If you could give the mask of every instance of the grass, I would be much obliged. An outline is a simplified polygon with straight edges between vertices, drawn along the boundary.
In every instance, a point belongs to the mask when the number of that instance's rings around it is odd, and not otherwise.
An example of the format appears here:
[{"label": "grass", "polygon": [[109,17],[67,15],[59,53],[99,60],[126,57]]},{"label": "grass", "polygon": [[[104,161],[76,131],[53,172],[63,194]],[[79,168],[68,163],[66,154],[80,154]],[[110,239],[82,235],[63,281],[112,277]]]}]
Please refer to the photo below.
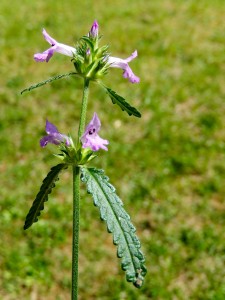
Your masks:
[{"label": "grass", "polygon": [[51,76],[72,71],[72,66],[66,57],[57,55],[47,64],[37,64],[32,60],[33,53],[46,49],[47,45],[40,33],[44,26],[55,38],[67,44],[72,44],[82,35],[87,33],[94,19],[98,20],[103,37],[101,43],[109,43],[111,52],[114,56],[127,57],[137,48],[139,56],[131,65],[134,71],[141,79],[140,85],[132,85],[122,78],[120,70],[112,69],[104,81],[141,111],[142,119],[129,117],[110,102],[103,92],[95,85],[91,86],[88,119],[96,110],[102,119],[102,136],[110,141],[109,153],[101,153],[101,158],[95,161],[96,166],[104,169],[120,195],[135,225],[145,253],[148,272],[144,287],[139,291],[125,281],[111,236],[107,232],[90,197],[82,189],[80,259],[80,299],[132,299],[183,300],[189,299],[220,300],[225,299],[225,248],[224,241],[225,207],[224,197],[225,153],[224,98],[225,94],[224,77],[225,62],[224,43],[224,0],[184,1],[179,0],[141,1],[116,0],[111,3],[85,1],[81,2],[75,1],[36,1],[10,2],[2,0],[0,12],[1,38],[0,76],[0,180],[1,184],[0,209],[1,242],[0,253],[0,299],[51,300],[70,299],[71,250],[72,214],[71,175],[68,171],[63,174],[48,202],[39,222],[24,232],[22,228],[25,217],[42,180],[55,161],[51,146],[44,150],[39,149],[39,139],[44,133],[44,124],[46,118],[58,126],[62,132],[75,134],[78,126],[82,81],[73,79],[62,80],[21,96],[20,91],[33,83],[41,81]]}]

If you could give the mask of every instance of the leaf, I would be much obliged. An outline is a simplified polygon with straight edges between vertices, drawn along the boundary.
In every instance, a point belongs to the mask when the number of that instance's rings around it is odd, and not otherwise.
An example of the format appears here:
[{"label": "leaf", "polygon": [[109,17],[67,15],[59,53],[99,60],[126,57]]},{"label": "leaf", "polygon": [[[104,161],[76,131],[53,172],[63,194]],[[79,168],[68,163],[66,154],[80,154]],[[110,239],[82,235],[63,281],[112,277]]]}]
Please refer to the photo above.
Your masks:
[{"label": "leaf", "polygon": [[100,211],[100,218],[106,222],[108,231],[113,234],[113,243],[118,246],[117,251],[117,255],[121,260],[121,265],[123,270],[126,271],[126,277],[127,281],[132,282],[138,288],[142,286],[144,277],[147,271],[144,265],[145,260],[144,256],[140,250],[140,242],[135,233],[136,229],[131,222],[129,216],[125,210],[124,210],[122,201],[117,195],[113,186],[109,182],[108,177],[104,175],[104,171],[93,168],[81,168],[81,179],[87,186],[87,192],[92,195],[94,201],[94,205],[98,207]]},{"label": "leaf", "polygon": [[77,75],[77,73],[73,72],[72,72],[65,74],[57,75],[46,80],[30,86],[30,87],[25,89],[21,91],[21,95],[22,94],[25,92],[30,91],[34,89],[42,86],[46,84],[62,78],[71,76],[72,75]]},{"label": "leaf", "polygon": [[128,103],[126,101],[123,97],[117,94],[116,92],[105,86],[104,87],[106,90],[106,92],[110,97],[113,103],[119,105],[123,112],[125,110],[130,116],[133,115],[140,118],[141,117],[141,113],[135,108],[133,107]]},{"label": "leaf", "polygon": [[36,197],[26,217],[24,228],[24,230],[28,229],[33,223],[38,221],[38,217],[40,216],[41,212],[44,208],[44,202],[48,201],[48,196],[51,192],[52,190],[55,186],[55,182],[59,179],[58,176],[59,172],[68,167],[67,166],[66,164],[59,164],[53,167],[52,167],[46,178],[44,179],[39,192]]}]

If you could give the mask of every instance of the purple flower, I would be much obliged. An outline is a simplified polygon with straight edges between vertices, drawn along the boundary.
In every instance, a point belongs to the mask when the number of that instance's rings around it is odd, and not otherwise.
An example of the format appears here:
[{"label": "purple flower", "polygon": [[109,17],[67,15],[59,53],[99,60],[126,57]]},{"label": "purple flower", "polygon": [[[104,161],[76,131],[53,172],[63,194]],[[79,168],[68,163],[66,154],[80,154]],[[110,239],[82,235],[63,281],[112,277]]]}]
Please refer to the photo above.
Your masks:
[{"label": "purple flower", "polygon": [[95,20],[88,35],[88,36],[92,38],[96,38],[98,35],[98,28],[99,26],[96,20]]},{"label": "purple flower", "polygon": [[118,58],[116,57],[109,57],[108,62],[110,65],[110,67],[120,68],[124,70],[123,75],[124,78],[128,78],[131,83],[139,83],[140,81],[139,77],[136,76],[131,69],[128,64],[128,63],[136,57],[138,56],[137,51],[134,51],[131,56],[125,59]]},{"label": "purple flower", "polygon": [[44,28],[42,32],[45,39],[51,46],[51,47],[42,53],[38,53],[34,54],[34,58],[37,62],[41,62],[45,61],[48,62],[55,52],[57,52],[68,56],[73,57],[73,55],[76,51],[76,49],[70,46],[63,44],[59,43],[48,34]]},{"label": "purple flower", "polygon": [[81,138],[81,141],[83,145],[83,148],[91,148],[93,152],[94,151],[99,151],[97,150],[102,149],[108,151],[108,148],[104,145],[108,145],[109,143],[108,141],[101,138],[98,134],[99,131],[101,126],[101,123],[96,113],[94,113],[94,115],[92,119],[88,125],[87,126],[85,132]]},{"label": "purple flower", "polygon": [[41,147],[45,147],[48,143],[52,143],[53,144],[58,145],[64,141],[66,146],[70,146],[70,142],[69,137],[65,135],[60,133],[56,127],[57,126],[55,126],[47,120],[46,121],[46,131],[47,135],[43,137],[40,141],[40,145]]}]

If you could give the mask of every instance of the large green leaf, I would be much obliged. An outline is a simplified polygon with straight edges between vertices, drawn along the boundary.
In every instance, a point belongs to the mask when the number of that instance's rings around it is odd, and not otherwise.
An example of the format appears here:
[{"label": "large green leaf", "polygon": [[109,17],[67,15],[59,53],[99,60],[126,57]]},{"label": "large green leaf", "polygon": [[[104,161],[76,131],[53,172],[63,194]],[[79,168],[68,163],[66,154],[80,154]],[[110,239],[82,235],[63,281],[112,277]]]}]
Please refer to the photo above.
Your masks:
[{"label": "large green leaf", "polygon": [[142,286],[144,277],[147,271],[144,265],[145,260],[144,256],[140,250],[140,242],[135,233],[136,229],[131,222],[129,216],[125,210],[124,210],[122,201],[117,195],[113,186],[109,182],[108,177],[104,175],[104,171],[93,168],[81,168],[81,179],[87,186],[87,192],[92,195],[95,206],[99,207],[101,219],[106,222],[108,231],[113,234],[113,243],[118,246],[117,253],[118,257],[121,258],[121,265],[123,270],[126,271],[126,277],[127,281],[132,282],[138,288]]},{"label": "large green leaf", "polygon": [[51,192],[52,190],[55,186],[55,182],[59,179],[58,176],[59,172],[64,169],[67,168],[67,164],[59,164],[53,167],[52,167],[45,179],[44,179],[39,192],[36,197],[26,217],[24,228],[24,230],[25,230],[30,227],[33,223],[38,221],[38,217],[40,216],[41,212],[44,208],[44,202],[48,201],[48,196]]},{"label": "large green leaf", "polygon": [[126,101],[123,97],[117,94],[116,92],[105,86],[104,87],[107,93],[111,99],[113,103],[113,104],[117,104],[122,110],[127,112],[129,116],[130,115],[133,115],[140,118],[141,117],[141,113],[134,107],[133,107],[128,103]]},{"label": "large green leaf", "polygon": [[67,77],[74,75],[78,75],[77,74],[76,72],[71,72],[69,73],[57,75],[48,79],[33,85],[32,85],[29,87],[21,91],[21,95],[22,94],[25,92],[30,91],[34,89],[42,86],[46,84],[62,78]]}]

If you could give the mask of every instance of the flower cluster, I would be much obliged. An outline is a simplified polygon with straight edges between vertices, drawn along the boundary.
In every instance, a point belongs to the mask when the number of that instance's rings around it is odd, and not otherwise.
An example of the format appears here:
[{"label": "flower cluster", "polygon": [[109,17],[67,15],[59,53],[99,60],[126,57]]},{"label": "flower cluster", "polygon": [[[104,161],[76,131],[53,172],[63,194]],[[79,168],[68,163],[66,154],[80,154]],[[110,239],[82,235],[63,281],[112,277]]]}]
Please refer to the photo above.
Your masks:
[{"label": "flower cluster", "polygon": [[[55,53],[60,53],[65,55],[71,57],[77,73],[75,73],[91,80],[95,80],[102,77],[106,73],[109,68],[121,68],[123,71],[123,77],[128,79],[132,83],[137,83],[141,80],[133,72],[129,65],[132,60],[138,56],[137,51],[135,51],[126,59],[110,56],[107,51],[109,46],[98,47],[99,35],[99,25],[95,20],[88,34],[80,39],[75,48],[61,43],[54,39],[43,29],[42,33],[46,41],[51,45],[48,49],[41,53],[36,53],[34,56],[35,61],[40,62],[48,62]],[[87,126],[78,143],[78,148],[75,148],[72,139],[68,136],[59,132],[56,126],[51,123],[47,120],[46,123],[46,131],[47,135],[40,140],[41,147],[45,147],[49,143],[59,145],[62,152],[63,159],[73,161],[73,157],[75,157],[74,161],[85,161],[86,156],[101,149],[108,151],[107,145],[110,143],[98,135],[101,125],[98,115],[94,113],[93,118]]]},{"label": "flower cluster", "polygon": [[[87,126],[85,131],[80,140],[82,144],[82,149],[88,149],[95,152],[101,149],[106,151],[109,149],[105,146],[109,144],[108,140],[103,139],[98,135],[101,125],[101,123],[96,112],[93,117]],[[40,139],[40,147],[45,147],[49,143],[56,145],[59,145],[61,149],[63,149],[64,154],[67,153],[73,153],[73,154],[77,162],[77,152],[74,146],[72,139],[68,136],[59,132],[56,126],[51,123],[47,119],[46,123],[46,127],[45,127],[47,135]],[[88,151],[84,151],[84,153],[90,156]],[[71,149],[75,151],[66,151]],[[72,157],[69,157],[70,161]]]},{"label": "flower cluster", "polygon": [[[58,42],[54,39],[47,33],[44,28],[42,32],[45,40],[52,46],[46,50],[42,53],[36,53],[33,58],[38,62],[48,62],[55,52],[56,52],[72,57],[77,61],[81,61],[83,64],[87,57],[91,57],[90,56],[92,50],[95,58],[90,60],[88,68],[90,69],[98,65],[98,70],[100,65],[101,69],[113,67],[111,68],[121,68],[123,71],[123,77],[128,79],[131,83],[137,83],[141,80],[133,72],[128,63],[134,59],[137,55],[137,51],[134,51],[131,56],[125,59],[109,56],[106,51],[108,47],[104,46],[98,49],[98,24],[95,20],[87,36],[83,41],[87,41],[87,45],[93,45],[93,49],[86,47],[85,53],[78,50],[83,50],[66,45]],[[103,72],[99,72],[101,75],[106,73],[104,69]],[[93,74],[89,72],[88,76],[93,76]],[[84,56],[83,59],[80,53]],[[80,68],[78,71],[81,72]],[[89,38],[89,41],[86,39]]]}]

